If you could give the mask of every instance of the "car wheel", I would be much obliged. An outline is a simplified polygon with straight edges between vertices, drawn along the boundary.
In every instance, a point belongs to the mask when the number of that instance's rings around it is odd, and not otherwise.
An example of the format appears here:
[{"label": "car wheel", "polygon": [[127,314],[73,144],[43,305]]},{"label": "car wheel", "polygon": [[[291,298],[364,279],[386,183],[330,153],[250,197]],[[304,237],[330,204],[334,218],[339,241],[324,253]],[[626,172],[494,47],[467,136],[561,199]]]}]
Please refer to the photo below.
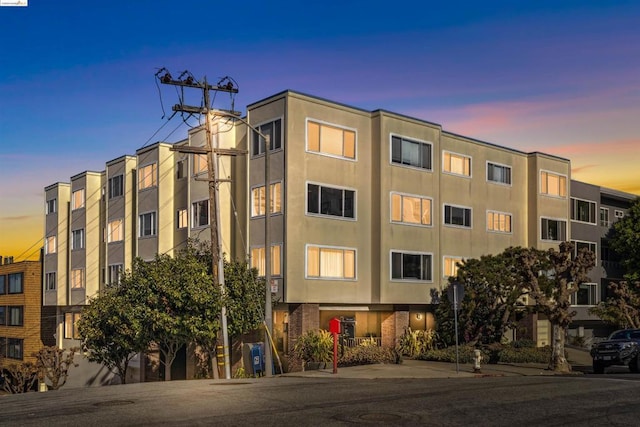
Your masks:
[{"label": "car wheel", "polygon": [[639,364],[640,362],[638,356],[636,355],[629,363],[629,368],[632,373],[636,373],[640,372],[640,368]]},{"label": "car wheel", "polygon": [[593,373],[596,374],[604,374],[605,367],[603,363],[594,361],[593,364]]}]

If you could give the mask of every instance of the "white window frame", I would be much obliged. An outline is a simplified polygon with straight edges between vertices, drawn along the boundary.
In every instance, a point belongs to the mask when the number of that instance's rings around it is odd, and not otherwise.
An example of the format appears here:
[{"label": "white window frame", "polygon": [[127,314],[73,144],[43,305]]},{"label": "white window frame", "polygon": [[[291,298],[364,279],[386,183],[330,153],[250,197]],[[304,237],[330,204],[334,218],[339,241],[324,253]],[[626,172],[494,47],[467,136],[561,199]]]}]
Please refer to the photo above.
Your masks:
[{"label": "white window frame", "polygon": [[[445,278],[451,277],[455,277],[459,268],[456,263],[463,263],[465,259],[464,257],[443,255],[442,260],[443,258],[442,271],[442,277]],[[451,272],[448,268],[450,263]]]},{"label": "white window frame", "polygon": [[[541,169],[539,172],[539,194],[550,197],[557,198],[566,199],[568,195],[568,185],[569,181],[567,175],[552,171],[548,170]],[[550,193],[549,190],[549,175],[552,175],[558,177],[558,194]],[[543,174],[546,174],[546,181],[545,185],[543,185]],[[564,179],[564,186],[561,186],[562,179]],[[546,188],[546,192],[542,191],[545,186]],[[564,194],[561,193],[564,192]]]},{"label": "white window frame", "polygon": [[51,214],[56,212],[57,204],[57,198],[53,198],[48,200],[45,202],[45,213],[46,215]]},{"label": "white window frame", "polygon": [[[85,247],[85,233],[84,228],[78,228],[80,229],[72,230],[71,233],[71,243],[70,241],[71,250],[77,250],[84,249]],[[79,234],[80,239],[79,244],[76,241],[76,236]]]},{"label": "white window frame", "polygon": [[[570,200],[571,204],[570,209],[571,216],[571,221],[586,224],[596,225],[598,223],[599,217],[597,202],[591,200],[574,197],[571,197]],[[589,211],[591,214],[591,206],[593,206],[593,214],[594,216],[593,221],[584,221],[574,218],[576,215],[578,202],[585,202],[589,204]]]},{"label": "white window frame", "polygon": [[[408,137],[398,134],[390,133],[389,138],[389,164],[393,166],[408,168],[417,170],[422,171],[433,172],[433,165],[434,161],[433,150],[434,145],[432,142],[418,139],[412,137]],[[403,142],[413,143],[420,144],[420,149],[422,150],[425,149],[421,146],[429,146],[429,161],[430,163],[428,168],[423,167],[405,163],[401,162],[395,162],[393,159],[393,138],[399,138],[401,146],[401,160],[402,158],[402,150]]]},{"label": "white window frame", "polygon": [[[284,121],[283,117],[281,116],[258,123],[253,127],[264,134],[262,128],[267,125],[272,124],[272,133],[269,135],[264,135],[275,139],[275,123],[279,121],[280,123],[280,135],[279,147],[269,149],[270,153],[276,152],[282,150],[284,145],[284,131],[283,127]],[[264,151],[261,151],[262,145],[260,142],[261,136],[254,131],[252,131],[250,141],[251,158],[257,158],[265,155],[267,144],[265,140],[264,147]],[[254,149],[255,142],[255,138],[258,138],[258,152],[256,153]],[[276,144],[272,144],[270,139],[269,144],[271,146]]]},{"label": "white window frame", "polygon": [[[157,235],[157,215],[156,211],[150,211],[139,214],[139,220],[138,222],[139,228],[138,238],[144,238],[153,237]],[[151,227],[152,229],[150,234],[143,234],[144,229],[143,224],[143,218],[147,216],[151,216],[152,220]]]},{"label": "white window frame", "polygon": [[51,236],[47,236],[45,239],[45,253],[46,255],[51,254],[53,254],[57,252],[57,237],[58,236],[55,235]]},{"label": "white window frame", "polygon": [[[541,241],[546,242],[559,242],[566,241],[568,237],[568,222],[566,218],[557,218],[541,216],[539,221],[540,231],[539,236]],[[543,220],[552,221],[562,222],[565,224],[564,235],[563,237],[556,240],[549,239],[545,239],[543,235],[544,231],[543,224]]]},{"label": "white window frame", "polygon": [[[432,252],[411,251],[398,249],[391,249],[389,252],[389,280],[392,282],[398,282],[425,283],[433,283],[434,279],[434,256]],[[398,253],[404,255],[413,255],[428,256],[430,259],[430,272],[429,270],[430,276],[428,279],[402,278],[393,278],[393,253]]]},{"label": "white window frame", "polygon": [[[158,170],[157,163],[153,162],[139,167],[138,170],[138,179],[137,177],[138,189],[139,191],[157,187],[158,183]],[[149,175],[151,178],[151,183],[147,184],[146,182]],[[149,174],[146,170],[150,168],[151,172]]]},{"label": "white window frame", "polygon": [[[107,242],[110,243],[116,242],[120,242],[124,240],[124,218],[119,218],[108,222],[107,227]],[[119,236],[114,236],[114,230],[119,230]],[[113,223],[120,223],[117,225]],[[117,237],[121,237],[118,240]],[[114,225],[116,225],[115,227],[114,229]]]},{"label": "white window frame", "polygon": [[[308,153],[315,154],[338,159],[353,162],[357,162],[358,158],[358,133],[357,129],[308,117],[305,120],[305,151]],[[322,151],[322,139],[320,134],[319,137],[319,151],[311,150],[309,147],[309,133],[308,131],[309,121],[321,127],[324,126],[354,133],[354,157],[352,158],[344,155],[345,150],[344,141],[344,133],[343,136],[343,145],[342,147],[343,155],[336,155]]]},{"label": "white window frame", "polygon": [[623,210],[620,210],[616,209],[615,211],[614,209],[614,214],[615,218],[619,219],[624,218],[625,214]]},{"label": "white window frame", "polygon": [[584,244],[593,245],[593,250],[589,248],[594,255],[596,262],[595,266],[596,264],[597,266],[597,261],[599,257],[598,246],[597,242],[593,241],[589,241],[572,239],[570,241],[574,244],[574,248],[573,255],[575,258],[578,254],[579,248],[578,250],[577,244]]},{"label": "white window frame", "polygon": [[77,323],[81,317],[81,313],[77,312],[65,312],[64,315],[64,339],[80,339],[80,335],[79,335],[77,327]]},{"label": "white window frame", "polygon": [[83,187],[72,192],[71,199],[71,211],[81,209],[85,207],[85,190]]},{"label": "white window frame", "polygon": [[[486,210],[486,228],[487,232],[503,234],[513,234],[513,216],[511,213],[492,210]],[[509,230],[507,231],[502,230],[498,229],[493,229],[489,217],[490,214],[502,216],[509,217]]]},{"label": "white window frame", "polygon": [[[486,180],[488,183],[505,186],[510,187],[512,186],[513,176],[513,170],[511,166],[491,161],[486,161]],[[509,170],[509,181],[508,183],[494,179],[490,179],[489,175],[489,171],[491,166],[507,169]]]},{"label": "white window frame", "polygon": [[[599,210],[599,218],[600,226],[601,226],[609,228],[611,224],[609,212],[609,208],[603,207],[601,206]],[[605,213],[606,219],[603,219],[603,213]]]},{"label": "white window frame", "polygon": [[[124,271],[123,267],[124,267],[122,263],[118,263],[114,264],[109,264],[107,269],[107,273],[106,284],[115,284],[117,285],[121,283],[121,279],[123,271]],[[115,280],[113,279],[115,275]]]},{"label": "white window frame", "polygon": [[[305,215],[315,217],[348,221],[357,221],[357,190],[353,188],[335,185],[331,185],[318,182],[308,181],[305,184]],[[309,185],[315,185],[319,187],[319,210],[321,210],[321,192],[323,187],[343,191],[343,204],[342,208],[343,214],[342,216],[311,212],[309,210],[309,199],[308,197]],[[349,191],[353,192],[353,217],[344,216],[344,201],[345,191]]]},{"label": "white window frame", "polygon": [[600,301],[600,294],[599,290],[600,286],[597,282],[585,282],[578,285],[579,288],[586,285],[590,288],[589,293],[589,301],[592,295],[594,301],[590,301],[592,304],[578,304],[577,295],[580,289],[574,292],[570,295],[570,300],[571,306],[578,307],[593,307],[598,305]]},{"label": "white window frame", "polygon": [[[358,252],[356,248],[349,247],[333,246],[313,244],[305,244],[305,279],[314,280],[348,281],[358,281],[358,273],[357,260]],[[342,254],[343,276],[322,276],[322,249],[333,250],[342,250]],[[318,276],[311,276],[309,273],[309,248],[318,248]],[[345,277],[345,251],[353,252],[353,267],[354,277]]]},{"label": "white window frame", "polygon": [[[208,199],[203,199],[201,200],[193,201],[191,205],[191,213],[192,227],[193,229],[205,227],[209,226],[210,220],[210,204]],[[207,212],[206,219],[206,223],[203,224],[199,222],[201,211],[203,205],[206,206]]]},{"label": "white window frame", "polygon": [[[271,277],[282,277],[283,259],[282,255],[283,247],[283,243],[276,243],[271,245]],[[265,277],[265,269],[266,265],[265,252],[265,247],[264,246],[255,246],[251,247],[251,268],[256,268],[258,271],[258,277]],[[276,260],[275,254],[276,250],[278,253],[278,260]]]},{"label": "white window frame", "polygon": [[69,284],[72,289],[85,289],[86,286],[85,281],[85,273],[84,269],[72,269],[69,280]]},{"label": "white window frame", "polygon": [[[282,193],[283,181],[272,181],[270,184],[270,194],[271,202],[270,204],[271,216],[283,213],[282,212]],[[251,188],[250,199],[251,197],[251,218],[259,218],[265,216],[265,212],[262,211],[263,206],[256,206],[255,195],[257,191],[259,199],[263,200],[265,196],[265,185],[257,185]],[[266,202],[264,208],[266,211]]]},{"label": "white window frame", "polygon": [[[443,203],[442,215],[443,225],[447,227],[457,228],[462,229],[467,229],[469,230],[473,228],[473,208],[466,206]],[[447,223],[446,211],[446,207],[456,208],[460,209],[469,210],[470,214],[469,217],[470,225],[463,225]]]},{"label": "white window frame", "polygon": [[57,288],[57,281],[56,272],[46,272],[45,275],[45,291],[55,291]]},{"label": "white window frame", "polygon": [[[394,224],[399,224],[412,226],[425,227],[433,227],[433,207],[434,205],[433,198],[424,196],[406,193],[391,191],[390,194],[390,222]],[[417,198],[421,200],[420,207],[421,211],[420,213],[421,223],[410,222],[404,221],[404,197],[409,198]],[[394,201],[393,203],[394,196],[399,196],[401,205],[400,208],[401,221],[394,220],[394,214],[393,210],[394,206]],[[422,201],[429,201],[430,206],[429,209],[429,224],[422,223],[423,214],[422,209]]]},{"label": "white window frame", "polygon": [[[473,163],[472,156],[446,150],[442,150],[442,172],[446,174],[467,178],[473,178],[473,166],[472,168]],[[445,160],[446,155],[449,155],[449,160],[453,156],[459,158],[463,160],[468,160],[469,174],[455,172],[451,171],[451,162],[447,163]]]}]

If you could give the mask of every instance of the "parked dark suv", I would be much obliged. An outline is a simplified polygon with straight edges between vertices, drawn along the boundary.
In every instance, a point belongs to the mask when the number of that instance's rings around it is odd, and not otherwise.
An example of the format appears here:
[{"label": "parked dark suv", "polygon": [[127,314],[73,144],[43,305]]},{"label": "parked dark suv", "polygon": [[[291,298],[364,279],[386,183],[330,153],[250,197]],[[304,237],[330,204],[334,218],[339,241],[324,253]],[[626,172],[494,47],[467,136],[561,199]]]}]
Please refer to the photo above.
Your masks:
[{"label": "parked dark suv", "polygon": [[606,367],[613,366],[628,366],[631,372],[635,373],[640,372],[640,329],[626,329],[613,332],[606,341],[599,342],[593,346],[590,352],[593,360],[593,372],[596,374],[603,374]]}]

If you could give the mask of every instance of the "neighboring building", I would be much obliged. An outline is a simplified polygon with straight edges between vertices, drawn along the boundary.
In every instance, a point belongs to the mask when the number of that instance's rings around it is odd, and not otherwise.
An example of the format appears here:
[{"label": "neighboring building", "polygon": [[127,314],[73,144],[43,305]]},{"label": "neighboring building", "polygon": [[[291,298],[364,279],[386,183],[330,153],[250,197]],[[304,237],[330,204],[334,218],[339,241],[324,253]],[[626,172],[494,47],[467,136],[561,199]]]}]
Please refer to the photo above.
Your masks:
[{"label": "neighboring building", "polygon": [[[223,253],[234,258],[250,257],[252,265],[265,275],[265,246],[271,247],[271,285],[277,304],[272,315],[277,346],[286,350],[304,330],[327,326],[332,317],[341,317],[354,341],[372,336],[392,347],[405,328],[424,329],[434,326],[435,305],[458,261],[500,252],[511,245],[547,249],[573,238],[573,226],[580,235],[575,240],[592,242],[591,232],[602,230],[590,221],[572,220],[573,199],[599,200],[598,187],[571,182],[571,164],[567,159],[537,152],[527,153],[444,131],[440,125],[383,110],[367,111],[296,92],[285,91],[247,106],[246,122],[268,138],[267,142],[244,124],[231,124],[221,118],[214,120],[214,146],[248,150],[248,156],[220,157],[219,176],[228,180],[219,184]],[[108,162],[104,172],[84,172],[71,178],[70,184],[57,183],[46,188],[46,235],[45,276],[54,273],[53,283],[44,282],[45,305],[58,308],[58,346],[78,345],[75,323],[83,306],[107,283],[116,282],[135,256],[150,260],[158,253],[172,253],[191,237],[209,241],[210,231],[206,156],[180,153],[180,146],[204,147],[204,129],[194,128],[186,139],[173,144],[159,142]],[[524,335],[547,345],[551,339],[547,320],[534,316],[525,327]],[[266,183],[270,190],[270,243],[265,245]],[[188,363],[173,379],[195,375]],[[268,148],[270,176],[264,179]]]},{"label": "neighboring building", "polygon": [[42,265],[40,261],[24,261],[13,263],[11,257],[0,258],[0,367],[5,367],[23,362],[36,362],[33,354],[45,346],[55,345],[54,334],[54,326],[55,310],[47,310],[42,308],[41,275],[41,269]]}]

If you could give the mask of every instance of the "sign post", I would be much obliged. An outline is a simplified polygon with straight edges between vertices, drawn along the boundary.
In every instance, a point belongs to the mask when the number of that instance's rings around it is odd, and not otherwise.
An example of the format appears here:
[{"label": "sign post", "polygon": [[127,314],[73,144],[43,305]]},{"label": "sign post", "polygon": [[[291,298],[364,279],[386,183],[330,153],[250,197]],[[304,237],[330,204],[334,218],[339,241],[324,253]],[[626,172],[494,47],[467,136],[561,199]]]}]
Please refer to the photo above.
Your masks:
[{"label": "sign post", "polygon": [[448,289],[448,296],[453,305],[454,311],[455,338],[456,348],[456,373],[459,374],[459,353],[458,330],[458,316],[459,302],[461,302],[464,296],[464,286],[458,281],[451,283]]},{"label": "sign post", "polygon": [[337,374],[338,349],[338,334],[340,331],[340,321],[338,318],[334,318],[329,321],[330,331],[333,336],[333,374]]}]

